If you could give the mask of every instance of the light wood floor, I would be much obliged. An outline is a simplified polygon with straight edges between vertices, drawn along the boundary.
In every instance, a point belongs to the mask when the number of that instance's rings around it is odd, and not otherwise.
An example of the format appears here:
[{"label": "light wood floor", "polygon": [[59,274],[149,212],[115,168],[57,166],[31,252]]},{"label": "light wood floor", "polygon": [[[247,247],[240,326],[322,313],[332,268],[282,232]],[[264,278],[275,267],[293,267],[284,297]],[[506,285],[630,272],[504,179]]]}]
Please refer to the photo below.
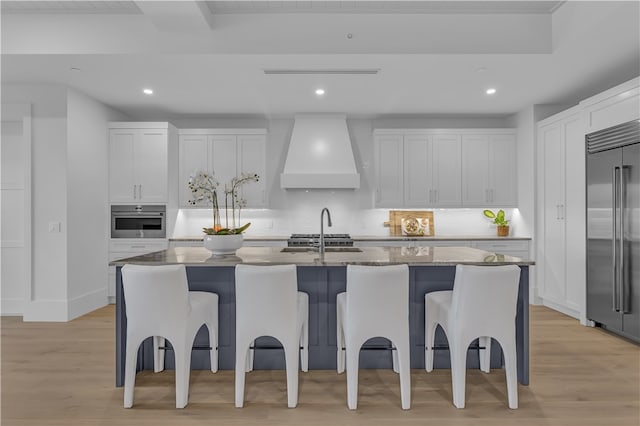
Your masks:
[{"label": "light wood floor", "polygon": [[156,374],[145,372],[138,374],[133,409],[122,409],[123,390],[114,386],[114,308],[110,306],[68,323],[23,323],[20,318],[2,317],[1,364],[1,421],[2,425],[257,425],[516,425],[640,425],[640,348],[600,330],[582,327],[574,320],[542,307],[531,307],[531,386],[519,386],[520,409],[508,410],[503,370],[495,370],[489,375],[474,370],[467,373],[467,408],[459,411],[451,403],[450,370],[437,370],[429,374],[421,370],[412,371],[412,410],[401,411],[398,376],[387,370],[360,370],[359,410],[350,412],[346,406],[346,377],[331,371],[312,371],[300,375],[299,406],[295,409],[286,409],[286,387],[284,371],[256,371],[247,375],[245,409],[234,409],[234,378],[232,370],[215,374],[205,371],[192,371],[189,404],[185,410],[175,410],[174,376],[172,371]]}]

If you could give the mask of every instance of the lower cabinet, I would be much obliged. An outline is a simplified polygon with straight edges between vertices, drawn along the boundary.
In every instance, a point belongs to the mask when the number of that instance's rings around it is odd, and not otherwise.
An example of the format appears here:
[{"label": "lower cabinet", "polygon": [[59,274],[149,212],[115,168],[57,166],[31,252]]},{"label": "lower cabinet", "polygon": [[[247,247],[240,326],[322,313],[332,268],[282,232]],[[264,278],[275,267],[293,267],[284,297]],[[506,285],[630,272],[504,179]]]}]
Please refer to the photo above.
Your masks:
[{"label": "lower cabinet", "polygon": [[471,247],[494,253],[507,255],[521,258],[522,259],[529,259],[529,240],[514,240],[512,241],[471,241]]},{"label": "lower cabinet", "polygon": [[[285,239],[278,240],[270,239],[266,240],[256,239],[244,239],[243,244],[244,247],[287,247],[287,240]],[[169,241],[169,248],[184,247],[203,247],[203,242],[199,240],[175,240],[173,241]]]},{"label": "lower cabinet", "polygon": [[[116,260],[132,257],[153,252],[167,249],[169,242],[165,239],[111,239],[109,247],[109,262]],[[109,303],[115,303],[115,266],[108,266],[108,297]]]},{"label": "lower cabinet", "polygon": [[524,259],[529,259],[529,240],[430,240],[414,239],[400,240],[381,239],[379,240],[356,240],[353,246],[360,247],[424,247],[428,246],[437,247],[471,247],[495,253],[518,257]]}]

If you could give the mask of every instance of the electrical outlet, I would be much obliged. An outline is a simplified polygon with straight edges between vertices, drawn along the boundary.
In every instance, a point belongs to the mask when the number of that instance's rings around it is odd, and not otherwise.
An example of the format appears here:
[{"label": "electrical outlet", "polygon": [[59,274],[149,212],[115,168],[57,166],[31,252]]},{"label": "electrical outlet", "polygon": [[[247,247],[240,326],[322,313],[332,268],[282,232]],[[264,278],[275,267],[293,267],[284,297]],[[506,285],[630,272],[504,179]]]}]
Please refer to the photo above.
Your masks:
[{"label": "electrical outlet", "polygon": [[48,231],[50,233],[60,233],[61,231],[61,222],[49,222]]}]

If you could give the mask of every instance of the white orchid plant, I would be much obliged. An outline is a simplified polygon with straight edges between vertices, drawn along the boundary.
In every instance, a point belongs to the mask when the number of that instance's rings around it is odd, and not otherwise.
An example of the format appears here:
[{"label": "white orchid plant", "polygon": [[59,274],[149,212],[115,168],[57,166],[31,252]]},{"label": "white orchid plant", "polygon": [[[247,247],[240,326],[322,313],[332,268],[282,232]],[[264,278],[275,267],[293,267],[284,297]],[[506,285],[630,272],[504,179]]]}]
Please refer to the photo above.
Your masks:
[{"label": "white orchid plant", "polygon": [[[260,177],[256,174],[248,173],[243,173],[239,176],[233,178],[229,184],[225,184],[222,192],[224,193],[225,224],[224,228],[221,223],[220,212],[220,206],[218,200],[218,194],[220,183],[213,174],[201,171],[196,171],[189,177],[188,186],[192,194],[192,199],[188,201],[190,205],[200,205],[204,202],[212,206],[213,212],[213,227],[209,228],[203,228],[204,233],[210,235],[225,235],[240,234],[250,226],[250,222],[240,226],[240,219],[242,208],[246,206],[246,200],[238,196],[238,190],[241,186],[251,182],[258,182]],[[231,213],[231,220],[229,220],[229,213]]]}]

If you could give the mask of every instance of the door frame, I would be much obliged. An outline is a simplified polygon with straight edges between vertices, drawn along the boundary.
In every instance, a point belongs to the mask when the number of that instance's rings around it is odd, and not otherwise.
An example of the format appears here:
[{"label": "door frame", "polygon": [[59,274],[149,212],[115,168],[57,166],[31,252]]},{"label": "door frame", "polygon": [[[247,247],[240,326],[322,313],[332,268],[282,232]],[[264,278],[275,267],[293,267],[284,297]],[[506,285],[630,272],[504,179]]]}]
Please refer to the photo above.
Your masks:
[{"label": "door frame", "polygon": [[24,300],[21,314],[23,315],[27,304],[32,301],[33,293],[32,258],[32,135],[31,131],[32,125],[31,104],[11,104],[1,104],[1,121],[22,122],[22,129],[24,169],[24,242],[25,267]]}]

